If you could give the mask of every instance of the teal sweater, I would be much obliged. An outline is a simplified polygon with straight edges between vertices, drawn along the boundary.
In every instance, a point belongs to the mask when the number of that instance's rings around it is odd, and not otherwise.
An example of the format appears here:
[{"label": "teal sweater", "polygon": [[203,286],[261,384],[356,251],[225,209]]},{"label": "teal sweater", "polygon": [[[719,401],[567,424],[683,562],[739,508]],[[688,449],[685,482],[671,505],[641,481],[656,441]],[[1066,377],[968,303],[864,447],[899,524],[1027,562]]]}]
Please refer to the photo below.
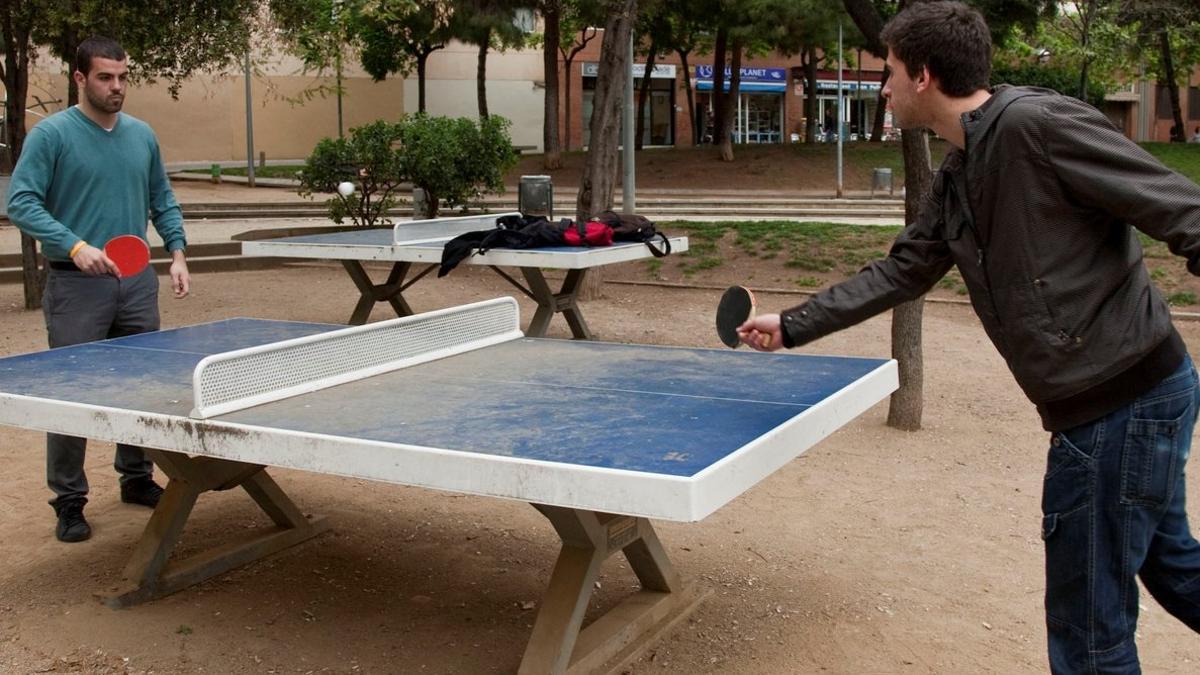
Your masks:
[{"label": "teal sweater", "polygon": [[10,181],[7,206],[9,219],[20,229],[42,243],[43,254],[49,259],[68,260],[71,248],[82,239],[99,248],[116,235],[131,234],[146,238],[148,216],[169,251],[186,248],[181,212],[168,181],[155,134],[147,123],[122,113],[112,131],[105,131],[74,106],[41,121],[29,132]]}]

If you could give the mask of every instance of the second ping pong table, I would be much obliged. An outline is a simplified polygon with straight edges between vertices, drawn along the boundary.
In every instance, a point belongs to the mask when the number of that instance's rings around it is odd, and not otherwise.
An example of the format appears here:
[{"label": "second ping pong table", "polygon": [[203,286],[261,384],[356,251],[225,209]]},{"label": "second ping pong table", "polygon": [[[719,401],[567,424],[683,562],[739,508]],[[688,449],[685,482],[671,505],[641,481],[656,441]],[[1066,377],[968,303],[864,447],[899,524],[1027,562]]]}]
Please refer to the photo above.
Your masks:
[{"label": "second ping pong table", "polygon": [[[415,313],[402,293],[439,266],[444,244],[452,238],[464,233],[495,228],[498,217],[520,215],[515,212],[400,222],[390,229],[366,229],[242,242],[243,255],[267,256],[340,261],[361,295],[347,323],[358,326],[366,322],[375,304],[385,302],[390,304],[399,317]],[[553,316],[561,312],[575,339],[592,339],[592,334],[576,301],[589,270],[611,264],[645,259],[654,255],[644,243],[619,242],[610,246],[594,247],[564,246],[523,249],[495,248],[466,258],[460,264],[485,265],[538,304],[525,332],[532,337],[543,337]],[[373,282],[363,263],[371,261],[392,262],[391,270],[383,283]],[[566,270],[560,289],[553,290],[543,270]],[[682,253],[688,249],[687,237],[669,237],[671,253]],[[505,267],[517,267],[525,283],[505,271]],[[413,276],[409,276],[415,264],[424,266]]]},{"label": "second ping pong table", "polygon": [[[699,596],[674,569],[649,520],[700,521],[881,400],[898,386],[894,360],[686,348],[529,338],[520,333],[516,301],[505,298],[355,327],[281,321],[236,319],[0,358],[0,424],[141,445],[170,480],[124,571],[129,586],[109,600],[115,606],[128,606],[166,595],[313,537],[330,526],[328,518],[306,518],[265,470],[280,467],[528,502],[549,520],[563,542],[520,665],[521,673],[587,672],[631,657],[695,605]],[[205,492],[242,487],[276,525],[178,561],[171,556],[193,507]],[[621,551],[642,588],[580,630],[602,562]]]}]

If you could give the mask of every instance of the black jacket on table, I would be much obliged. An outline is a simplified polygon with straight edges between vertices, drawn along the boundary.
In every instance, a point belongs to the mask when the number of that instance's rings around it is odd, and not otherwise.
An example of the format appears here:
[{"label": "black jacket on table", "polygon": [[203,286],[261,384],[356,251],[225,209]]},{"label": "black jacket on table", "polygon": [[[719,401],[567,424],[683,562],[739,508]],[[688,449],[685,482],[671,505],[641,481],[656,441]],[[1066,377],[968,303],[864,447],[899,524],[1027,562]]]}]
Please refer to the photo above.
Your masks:
[{"label": "black jacket on table", "polygon": [[1178,367],[1187,351],[1172,324],[1167,303],[1150,281],[1135,228],[1165,243],[1174,254],[1185,257],[1189,271],[1200,275],[1200,186],[1170,170],[1122,134],[1095,108],[1045,89],[1000,86],[982,107],[963,116],[966,150],[954,150],[946,157],[915,219],[898,237],[886,258],[871,263],[857,275],[812,297],[808,302],[781,313],[785,347],[800,345],[854,324],[927,292],[954,265],[958,266],[982,325],[1049,430],[1063,430],[1102,417],[1147,391]]}]

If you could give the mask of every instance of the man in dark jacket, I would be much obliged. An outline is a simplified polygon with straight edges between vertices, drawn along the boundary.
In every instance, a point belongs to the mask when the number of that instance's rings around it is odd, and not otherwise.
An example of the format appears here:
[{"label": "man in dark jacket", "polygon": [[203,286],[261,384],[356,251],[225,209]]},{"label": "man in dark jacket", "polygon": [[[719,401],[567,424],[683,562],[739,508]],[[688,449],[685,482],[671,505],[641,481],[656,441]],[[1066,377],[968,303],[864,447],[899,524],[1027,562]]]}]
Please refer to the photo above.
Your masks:
[{"label": "man in dark jacket", "polygon": [[1196,373],[1164,300],[1149,278],[1134,227],[1165,243],[1200,275],[1200,186],[1167,169],[1115,129],[1101,113],[1078,100],[1040,89],[1001,86],[989,91],[990,43],[988,28],[977,12],[958,2],[913,3],[882,30],[891,74],[883,91],[899,128],[929,128],[953,145],[914,221],[900,234],[887,257],[794,308],[750,320],[738,330],[745,344],[768,351],[800,345],[854,324],[928,291],[954,265],[958,266],[984,328],[1051,433],[1042,503],[1046,564],[1046,614],[1051,668],[1056,673],[1136,673],[1137,577],[1168,612],[1200,632],[1200,546],[1190,533],[1185,506],[1184,472],[1200,395]]}]

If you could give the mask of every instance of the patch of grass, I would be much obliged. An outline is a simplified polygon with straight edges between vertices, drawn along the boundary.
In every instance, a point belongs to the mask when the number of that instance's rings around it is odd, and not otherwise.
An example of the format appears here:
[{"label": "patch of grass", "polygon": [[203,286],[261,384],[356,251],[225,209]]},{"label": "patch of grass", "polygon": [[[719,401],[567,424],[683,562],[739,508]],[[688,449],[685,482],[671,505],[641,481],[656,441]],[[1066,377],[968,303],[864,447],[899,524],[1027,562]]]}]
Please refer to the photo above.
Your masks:
[{"label": "patch of grass", "polygon": [[784,263],[787,267],[816,272],[830,272],[834,270],[837,262],[831,258],[823,256],[819,256],[797,255],[795,254]]},{"label": "patch of grass", "polygon": [[683,265],[681,269],[685,275],[690,275],[705,270],[713,269],[722,265],[723,261],[719,257],[713,256],[708,256],[698,259],[696,262]]},{"label": "patch of grass", "polygon": [[803,276],[796,279],[794,283],[798,286],[804,288],[819,288],[824,286],[823,282],[818,278],[809,276]]},{"label": "patch of grass", "polygon": [[943,289],[951,291],[959,295],[965,295],[968,291],[962,279],[961,274],[957,268],[953,268],[937,283],[937,287]]},{"label": "patch of grass", "polygon": [[1150,278],[1155,281],[1162,281],[1168,274],[1166,270],[1160,267],[1156,267],[1150,270]]},{"label": "patch of grass", "polygon": [[1200,144],[1170,143],[1155,142],[1139,144],[1147,151],[1173,170],[1189,178],[1194,182],[1200,183]]},{"label": "patch of grass", "polygon": [[1182,291],[1180,292],[1173,293],[1167,297],[1167,302],[1173,306],[1179,306],[1194,305],[1197,301],[1197,297],[1195,293],[1188,291]]},{"label": "patch of grass", "polygon": [[1172,256],[1166,244],[1151,237],[1137,230],[1137,237],[1143,249],[1143,255],[1147,258],[1170,258]]},{"label": "patch of grass", "polygon": [[658,258],[651,258],[645,262],[647,273],[654,277],[658,277],[663,266],[663,261]]},{"label": "patch of grass", "polygon": [[[262,178],[296,178],[296,174],[304,167],[298,166],[278,166],[268,165],[267,167],[255,167],[255,176]],[[222,169],[222,175],[247,176],[247,171],[245,167],[231,167]]]},{"label": "patch of grass", "polygon": [[193,629],[187,625],[179,625],[176,630],[176,634],[183,635],[189,635],[193,633]]}]

